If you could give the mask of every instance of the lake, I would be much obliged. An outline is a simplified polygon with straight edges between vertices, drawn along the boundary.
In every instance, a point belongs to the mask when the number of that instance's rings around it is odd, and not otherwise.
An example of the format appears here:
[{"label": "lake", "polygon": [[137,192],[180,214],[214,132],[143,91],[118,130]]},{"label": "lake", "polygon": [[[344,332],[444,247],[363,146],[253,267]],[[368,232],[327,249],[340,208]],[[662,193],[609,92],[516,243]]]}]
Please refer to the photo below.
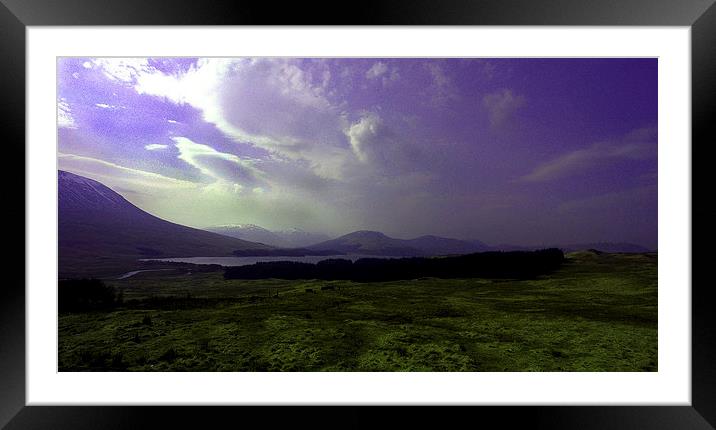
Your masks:
[{"label": "lake", "polygon": [[220,265],[225,267],[250,265],[259,262],[291,261],[307,263],[315,263],[329,259],[348,259],[354,261],[361,258],[402,258],[397,257],[362,255],[351,254],[349,255],[319,256],[287,256],[283,257],[275,256],[243,257],[195,257],[173,258],[149,259],[143,259],[140,261],[150,261],[173,262],[196,264],[205,264],[203,265],[213,264]]}]

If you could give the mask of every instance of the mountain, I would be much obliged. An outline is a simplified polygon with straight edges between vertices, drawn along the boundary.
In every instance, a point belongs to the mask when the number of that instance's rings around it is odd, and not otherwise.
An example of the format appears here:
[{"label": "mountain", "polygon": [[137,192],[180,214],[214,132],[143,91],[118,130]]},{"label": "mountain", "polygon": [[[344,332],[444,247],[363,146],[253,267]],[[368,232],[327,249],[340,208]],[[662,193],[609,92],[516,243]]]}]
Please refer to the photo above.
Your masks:
[{"label": "mountain", "polygon": [[154,216],[133,205],[119,194],[99,182],[64,171],[58,171],[58,201],[59,269],[61,277],[110,273],[118,267],[124,267],[140,258],[185,257],[198,256],[230,256],[236,249],[271,249],[266,245],[237,239],[173,223]]},{"label": "mountain", "polygon": [[330,236],[324,234],[308,232],[295,228],[285,230],[277,231],[273,232],[281,239],[283,246],[294,248],[301,247],[305,247],[319,243],[330,239]]},{"label": "mountain", "polygon": [[388,256],[413,256],[424,255],[424,253],[417,249],[409,246],[404,240],[391,238],[379,232],[371,231],[357,231],[332,240],[325,241],[308,247],[316,250],[331,249],[346,253]]},{"label": "mountain", "polygon": [[438,255],[461,254],[465,254],[490,250],[487,245],[478,241],[473,241],[469,242],[455,239],[440,237],[431,235],[428,235],[405,241],[410,247],[418,249],[428,254]]},{"label": "mountain", "polygon": [[261,243],[274,246],[280,246],[281,238],[277,235],[269,230],[253,224],[229,224],[225,225],[214,226],[205,228],[205,230],[219,234],[231,237],[249,241]]},{"label": "mountain", "polygon": [[358,254],[388,256],[420,256],[439,255],[473,253],[483,250],[480,246],[469,242],[435,236],[422,236],[418,238],[407,240],[391,238],[382,233],[373,231],[357,231],[352,233],[308,247],[309,249],[324,250],[330,249],[352,254]]},{"label": "mountain", "polygon": [[330,239],[328,235],[306,232],[299,229],[292,229],[276,231],[271,231],[262,227],[252,224],[230,224],[226,225],[215,226],[204,228],[208,231],[240,239],[261,243],[277,247],[290,248],[300,248],[315,244]]}]

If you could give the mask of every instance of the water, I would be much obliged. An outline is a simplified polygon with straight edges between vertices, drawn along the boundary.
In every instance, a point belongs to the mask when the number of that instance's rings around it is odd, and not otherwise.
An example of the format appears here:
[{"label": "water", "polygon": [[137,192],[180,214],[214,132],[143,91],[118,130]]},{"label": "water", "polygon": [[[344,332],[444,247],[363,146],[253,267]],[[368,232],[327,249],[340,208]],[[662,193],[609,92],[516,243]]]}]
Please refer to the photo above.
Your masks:
[{"label": "water", "polygon": [[174,269],[149,269],[145,270],[142,270],[132,271],[125,273],[122,275],[116,278],[117,279],[125,279],[133,276],[139,273],[146,272],[161,271],[172,270]]},{"label": "water", "polygon": [[196,257],[174,258],[150,259],[143,259],[140,261],[150,261],[173,262],[196,264],[215,264],[227,267],[234,266],[241,266],[254,264],[258,262],[295,261],[295,262],[314,263],[329,259],[349,259],[353,261],[362,258],[401,258],[399,257],[360,255],[350,254],[352,255],[316,256],[288,256],[282,257],[272,256],[250,257]]}]

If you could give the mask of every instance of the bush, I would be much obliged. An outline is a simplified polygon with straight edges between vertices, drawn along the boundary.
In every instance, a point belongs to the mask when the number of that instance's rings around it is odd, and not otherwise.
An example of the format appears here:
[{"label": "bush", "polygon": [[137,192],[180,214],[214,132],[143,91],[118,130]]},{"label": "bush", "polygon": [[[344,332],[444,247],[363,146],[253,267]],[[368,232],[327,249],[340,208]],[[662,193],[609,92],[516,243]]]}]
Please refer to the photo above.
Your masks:
[{"label": "bush", "polygon": [[158,358],[163,361],[171,362],[177,359],[178,358],[178,354],[175,348],[174,347],[170,347]]},{"label": "bush", "polygon": [[104,284],[101,280],[95,279],[75,279],[73,280],[60,280],[58,286],[58,307],[60,312],[75,312],[110,309],[117,304],[115,290],[111,287]]}]

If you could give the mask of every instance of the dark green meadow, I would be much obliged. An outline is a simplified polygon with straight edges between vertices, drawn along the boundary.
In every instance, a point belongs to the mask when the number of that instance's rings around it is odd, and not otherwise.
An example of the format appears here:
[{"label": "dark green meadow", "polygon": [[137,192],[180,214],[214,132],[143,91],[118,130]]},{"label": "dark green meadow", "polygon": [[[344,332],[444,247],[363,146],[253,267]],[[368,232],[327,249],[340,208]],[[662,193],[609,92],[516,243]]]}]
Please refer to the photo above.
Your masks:
[{"label": "dark green meadow", "polygon": [[224,280],[222,271],[190,272],[185,267],[169,271],[141,273],[132,278],[105,282],[122,293],[123,304],[114,310],[59,314],[59,371],[657,371],[657,254],[600,254],[585,252],[570,254],[560,270],[535,280],[435,279],[373,283],[335,281]]}]

